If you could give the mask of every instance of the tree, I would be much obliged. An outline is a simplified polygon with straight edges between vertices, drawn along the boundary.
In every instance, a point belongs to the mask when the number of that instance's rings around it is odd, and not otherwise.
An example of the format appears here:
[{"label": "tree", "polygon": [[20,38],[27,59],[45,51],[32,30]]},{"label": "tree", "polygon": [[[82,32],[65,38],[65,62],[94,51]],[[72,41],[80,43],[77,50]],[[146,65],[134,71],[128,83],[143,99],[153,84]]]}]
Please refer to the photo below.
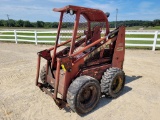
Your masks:
[{"label": "tree", "polygon": [[3,20],[0,20],[0,26],[3,26]]},{"label": "tree", "polygon": [[16,21],[16,27],[23,27],[24,21],[23,20],[20,20]]},{"label": "tree", "polygon": [[54,28],[58,28],[58,22],[53,22],[52,27]]},{"label": "tree", "polygon": [[24,21],[23,27],[33,27],[33,25],[29,22],[31,21]]},{"label": "tree", "polygon": [[35,22],[31,22],[31,24],[33,27],[37,27],[37,23]]},{"label": "tree", "polygon": [[5,27],[9,26],[8,25],[8,21],[6,20],[1,20],[1,25]]},{"label": "tree", "polygon": [[45,22],[44,27],[47,28],[52,28],[52,23],[50,22]]},{"label": "tree", "polygon": [[155,19],[153,22],[154,25],[156,26],[160,26],[160,19]]},{"label": "tree", "polygon": [[[56,22],[42,22],[44,21],[31,22],[27,20],[27,21],[20,20],[16,21],[17,20],[10,19],[9,21],[7,20],[0,20],[0,26],[7,27],[9,26],[9,22],[11,27],[33,27],[48,28],[58,28],[58,24],[60,23]],[[152,27],[156,26],[160,26],[160,19],[156,19],[152,21],[136,20],[131,20],[121,21],[117,21],[117,26],[124,25],[128,27],[137,26],[142,26],[147,27],[152,26]],[[70,28],[73,27],[74,23],[72,22],[63,22],[62,27],[63,28],[68,28],[66,27]],[[111,21],[110,23],[109,21],[110,28],[114,28],[115,26],[115,21]]]},{"label": "tree", "polygon": [[9,19],[10,28],[11,27],[15,27],[15,22],[16,24],[15,20],[11,19]]},{"label": "tree", "polygon": [[44,27],[44,22],[42,21],[37,21],[36,25],[38,25],[35,27]]}]

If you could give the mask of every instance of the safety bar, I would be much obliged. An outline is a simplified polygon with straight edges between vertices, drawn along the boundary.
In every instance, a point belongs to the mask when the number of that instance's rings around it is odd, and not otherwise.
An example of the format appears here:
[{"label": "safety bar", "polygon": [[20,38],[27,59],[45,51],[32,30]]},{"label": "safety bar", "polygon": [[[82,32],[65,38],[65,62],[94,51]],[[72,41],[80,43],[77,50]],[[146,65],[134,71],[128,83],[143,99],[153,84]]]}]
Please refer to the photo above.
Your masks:
[{"label": "safety bar", "polygon": [[106,37],[104,37],[88,45],[81,50],[77,52],[72,54],[71,57],[73,57],[81,53],[82,52],[83,52],[89,48],[92,47],[102,41],[106,39]]},{"label": "safety bar", "polygon": [[[64,45],[70,42],[71,42],[72,39],[70,39],[62,43],[57,45],[57,47],[63,46]],[[54,49],[56,47],[52,47],[48,49],[50,51]],[[80,38],[82,36],[76,36],[76,39]]]}]

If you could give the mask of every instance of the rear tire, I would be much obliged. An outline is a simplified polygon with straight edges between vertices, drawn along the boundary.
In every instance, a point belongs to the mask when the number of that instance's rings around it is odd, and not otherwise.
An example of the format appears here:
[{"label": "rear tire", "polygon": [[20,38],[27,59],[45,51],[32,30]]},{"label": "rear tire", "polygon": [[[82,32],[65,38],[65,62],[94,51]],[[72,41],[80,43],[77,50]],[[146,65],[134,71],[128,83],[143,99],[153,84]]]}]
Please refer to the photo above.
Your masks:
[{"label": "rear tire", "polygon": [[47,70],[46,72],[47,64],[45,64],[42,68],[40,74],[40,78],[42,82],[44,85],[44,87],[48,88],[48,90],[49,88],[52,93],[54,88],[53,86],[52,86],[48,83],[46,81],[47,77],[46,79]]},{"label": "rear tire", "polygon": [[45,64],[42,68],[40,74],[40,78],[42,82],[42,83],[46,84],[46,80],[45,82],[46,78],[46,69],[47,65]]},{"label": "rear tire", "polygon": [[100,98],[101,93],[100,90],[100,86],[99,81],[89,76],[81,76],[77,78],[76,78],[70,85],[68,89],[67,97],[67,101],[71,109],[75,112],[76,112],[81,115],[84,114],[85,114],[91,111],[97,104]]},{"label": "rear tire", "polygon": [[125,75],[124,71],[120,70],[122,69],[116,68],[110,68],[105,72],[104,73],[103,77],[102,75],[101,84],[101,90],[102,94],[106,94],[104,95],[114,98],[119,96],[121,92],[124,87],[125,81]]}]

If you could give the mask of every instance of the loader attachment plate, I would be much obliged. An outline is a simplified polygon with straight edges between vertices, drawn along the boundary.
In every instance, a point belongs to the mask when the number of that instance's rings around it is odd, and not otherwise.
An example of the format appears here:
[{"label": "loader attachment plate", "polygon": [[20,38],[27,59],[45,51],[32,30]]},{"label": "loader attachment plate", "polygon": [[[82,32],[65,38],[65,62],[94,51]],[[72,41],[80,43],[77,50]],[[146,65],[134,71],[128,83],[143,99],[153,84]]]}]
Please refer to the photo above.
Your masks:
[{"label": "loader attachment plate", "polygon": [[52,60],[51,56],[50,51],[46,49],[46,50],[41,51],[37,53],[39,55],[48,61],[51,61]]}]

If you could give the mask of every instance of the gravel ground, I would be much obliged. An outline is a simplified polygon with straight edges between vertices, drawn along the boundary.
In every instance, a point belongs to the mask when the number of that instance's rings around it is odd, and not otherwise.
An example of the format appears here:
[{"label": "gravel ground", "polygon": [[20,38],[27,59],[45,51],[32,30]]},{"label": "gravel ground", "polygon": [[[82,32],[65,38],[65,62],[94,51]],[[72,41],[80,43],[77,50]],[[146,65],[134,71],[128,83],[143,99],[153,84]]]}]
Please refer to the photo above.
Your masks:
[{"label": "gravel ground", "polygon": [[[55,104],[52,98],[40,91],[40,89],[33,84],[35,84],[37,53],[39,51],[50,47],[51,46],[41,45],[36,46],[31,44],[22,44],[6,43],[0,42],[0,93],[0,120],[57,120],[82,120],[80,119],[89,120],[146,120],[159,120],[160,116],[160,76],[160,51],[140,50],[126,50],[124,66],[124,70],[126,74],[126,83],[123,91],[121,96],[116,99],[105,98],[101,98],[96,108],[90,113],[82,117],[73,112],[69,112],[64,110],[60,110]],[[43,63],[46,61],[42,61],[42,65]]]}]

